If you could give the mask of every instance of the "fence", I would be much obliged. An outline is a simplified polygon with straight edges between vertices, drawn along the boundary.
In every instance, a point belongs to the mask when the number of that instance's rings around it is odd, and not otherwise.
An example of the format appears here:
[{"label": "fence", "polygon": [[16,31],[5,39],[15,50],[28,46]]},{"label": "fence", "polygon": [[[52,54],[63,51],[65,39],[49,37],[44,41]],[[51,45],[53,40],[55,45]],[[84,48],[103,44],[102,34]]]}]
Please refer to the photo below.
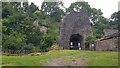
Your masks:
[{"label": "fence", "polygon": [[13,56],[21,56],[27,54],[40,52],[46,52],[51,51],[49,49],[47,50],[2,50],[2,55]]}]

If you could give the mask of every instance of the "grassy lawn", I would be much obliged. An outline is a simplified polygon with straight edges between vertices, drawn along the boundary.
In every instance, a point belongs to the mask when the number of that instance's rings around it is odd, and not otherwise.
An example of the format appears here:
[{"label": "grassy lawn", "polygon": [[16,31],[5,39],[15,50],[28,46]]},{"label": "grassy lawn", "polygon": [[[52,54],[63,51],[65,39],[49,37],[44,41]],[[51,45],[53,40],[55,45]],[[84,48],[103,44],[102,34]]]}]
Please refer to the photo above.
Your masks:
[{"label": "grassy lawn", "polygon": [[88,66],[118,66],[118,52],[110,52],[106,51],[102,52],[94,51],[89,51],[73,50],[61,50],[57,51],[51,51],[43,55],[37,56],[2,56],[2,65],[5,66],[41,66],[47,62],[48,61],[54,58],[57,58],[63,56],[72,56],[75,58],[68,60],[69,61],[79,58],[83,59],[87,62]]}]

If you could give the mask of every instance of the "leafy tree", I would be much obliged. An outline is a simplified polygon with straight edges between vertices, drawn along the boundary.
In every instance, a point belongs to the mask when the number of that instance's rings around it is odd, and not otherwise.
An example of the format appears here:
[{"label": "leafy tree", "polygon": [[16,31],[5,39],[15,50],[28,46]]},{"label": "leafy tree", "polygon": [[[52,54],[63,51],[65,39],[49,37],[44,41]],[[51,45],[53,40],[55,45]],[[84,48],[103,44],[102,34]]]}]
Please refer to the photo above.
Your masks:
[{"label": "leafy tree", "polygon": [[92,43],[96,40],[94,37],[90,36],[88,36],[86,40],[86,42],[87,44]]},{"label": "leafy tree", "polygon": [[[101,15],[103,14],[99,8],[98,10],[94,8],[91,8],[90,15],[90,19],[92,22],[92,24],[95,24],[93,25],[103,22],[102,18],[103,19],[106,19]],[[107,20],[104,20],[105,21]]]},{"label": "leafy tree", "polygon": [[36,10],[33,15],[35,16],[33,17],[41,22],[41,20],[45,19],[46,17],[47,16],[43,14],[41,10]]},{"label": "leafy tree", "polygon": [[14,14],[15,12],[14,8],[12,4],[8,2],[9,3],[3,2],[2,3],[2,18],[6,18],[6,17]]},{"label": "leafy tree", "polygon": [[[19,50],[30,50],[38,48],[40,49],[44,49],[48,48],[56,41],[55,38],[58,35],[55,33],[59,32],[57,31],[58,27],[55,25],[58,25],[54,19],[50,16],[43,14],[41,10],[39,10],[37,6],[32,3],[30,4],[32,5],[28,5],[28,2],[23,3],[23,7],[20,6],[20,3],[13,2],[11,3],[3,3],[3,7],[2,11],[9,11],[4,13],[3,12],[3,16],[4,16],[2,20],[3,26],[2,25],[3,32],[2,30],[3,34],[3,47],[4,49]],[[48,32],[48,34],[44,34],[40,31],[39,27],[38,29],[34,28],[33,23],[33,22],[35,19],[39,20],[39,24],[41,25],[43,23],[47,25],[50,29]]]},{"label": "leafy tree", "polygon": [[34,29],[31,33],[30,31],[28,35],[27,33],[27,37],[25,38],[27,38],[26,42],[27,44],[31,43],[35,46],[38,46],[40,42],[41,36],[42,33],[41,33],[39,29]]},{"label": "leafy tree", "polygon": [[56,12],[52,13],[51,14],[52,19],[58,22],[61,22],[62,17],[65,15],[62,9],[57,10]]},{"label": "leafy tree", "polygon": [[59,6],[63,6],[63,3],[61,2],[43,2],[41,8],[42,12],[46,15],[50,15],[52,19],[58,22],[60,22],[61,18],[65,15],[64,12]]},{"label": "leafy tree", "polygon": [[23,8],[22,8],[24,12],[28,12],[29,11],[29,7],[28,2],[24,2],[23,4]]},{"label": "leafy tree", "polygon": [[54,37],[51,37],[51,35],[46,34],[48,35],[43,35],[41,40],[40,43],[40,49],[46,49],[51,47],[52,45],[53,43],[54,45],[55,41]]},{"label": "leafy tree", "polygon": [[[73,2],[67,10],[66,8],[66,11],[67,13],[73,11],[77,11],[78,12],[82,11],[88,13],[88,16],[90,21],[92,25],[93,35],[97,38],[101,38],[104,33],[103,32],[104,27],[105,28],[109,28],[107,25],[108,22],[107,19],[102,16],[102,13],[100,9],[91,8],[89,4],[87,3],[89,2],[74,2],[74,4]],[[101,37],[98,37],[98,33],[100,36]]]},{"label": "leafy tree", "polygon": [[111,15],[111,21],[109,22],[110,26],[111,26],[115,29],[116,29],[120,30],[120,26],[119,28],[120,24],[120,11],[116,12]]},{"label": "leafy tree", "polygon": [[[56,44],[56,38],[59,32],[59,29],[60,21],[65,14],[65,13],[61,7],[60,9],[60,6],[64,6],[62,2],[43,2],[41,8],[41,10],[39,10],[37,6],[33,3],[32,2],[29,6],[28,2],[24,2],[23,5],[23,7],[21,7],[21,3],[15,2],[3,2],[2,5],[2,25],[3,41],[2,41],[4,50],[5,49],[18,50],[28,50],[41,49],[45,49],[50,48],[55,42]],[[89,19],[90,19],[92,23],[93,37],[88,37],[87,40],[88,43],[93,42],[93,41],[102,37],[103,37],[104,33],[103,34],[103,29],[117,29],[120,17],[120,13],[118,12],[117,12],[112,15],[110,20],[102,16],[102,11],[98,9],[92,8],[90,6],[88,3],[89,2],[74,2],[76,3],[72,3],[69,8],[66,9],[66,12],[77,11],[83,11],[87,13],[88,13]],[[33,22],[38,19],[40,27],[41,26],[43,25],[47,26],[48,30],[47,29],[47,34],[44,34],[44,33],[40,31],[40,28],[36,28],[33,26]]]},{"label": "leafy tree", "polygon": [[89,12],[91,9],[90,8],[90,4],[89,6],[88,2],[74,2],[76,3],[72,3],[68,9],[65,11],[69,12],[74,11],[80,12],[81,11]]},{"label": "leafy tree", "polygon": [[102,15],[102,13],[100,9],[99,10],[94,8],[91,8],[89,4],[87,3],[89,2],[74,2],[74,4],[73,2],[67,10],[66,8],[66,11],[67,13],[73,11],[77,11],[78,12],[82,11],[88,13],[89,19],[90,19],[92,24],[95,24],[99,22],[99,19]]},{"label": "leafy tree", "polygon": [[29,12],[32,13],[33,13],[37,10],[39,10],[37,6],[33,3],[31,3],[31,5],[29,7]]}]

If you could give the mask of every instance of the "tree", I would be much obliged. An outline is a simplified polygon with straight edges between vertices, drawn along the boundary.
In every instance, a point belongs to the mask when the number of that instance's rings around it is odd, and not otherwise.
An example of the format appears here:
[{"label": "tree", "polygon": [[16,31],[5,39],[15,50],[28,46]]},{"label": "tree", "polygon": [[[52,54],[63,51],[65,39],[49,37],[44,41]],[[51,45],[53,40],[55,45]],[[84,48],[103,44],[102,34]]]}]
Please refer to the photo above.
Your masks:
[{"label": "tree", "polygon": [[91,9],[90,8],[90,4],[89,6],[88,2],[74,2],[76,3],[72,3],[68,9],[65,11],[69,12],[74,11],[80,12],[81,11],[89,12]]},{"label": "tree", "polygon": [[[73,11],[77,11],[78,12],[82,11],[87,13],[91,24],[92,24],[92,28],[94,37],[98,38],[101,38],[103,35],[104,34],[103,31],[104,28],[109,28],[107,25],[108,22],[106,18],[102,16],[102,13],[100,9],[91,8],[89,4],[87,3],[89,2],[75,2],[71,4],[70,7],[66,9],[66,13]],[[99,36],[100,37],[98,37],[98,36]]]},{"label": "tree", "polygon": [[94,43],[95,39],[94,37],[90,36],[88,36],[86,40],[86,42],[87,44],[92,43]]},{"label": "tree", "polygon": [[45,35],[42,35],[42,37],[40,41],[40,49],[46,49],[51,47],[55,42],[55,41],[54,37],[49,34]]},{"label": "tree", "polygon": [[37,10],[39,10],[37,6],[33,3],[31,3],[31,5],[29,7],[29,12],[32,13],[33,13]]},{"label": "tree", "polygon": [[29,7],[28,2],[24,2],[23,5],[23,10],[24,12],[28,12],[29,11]]},{"label": "tree", "polygon": [[63,6],[63,3],[61,2],[43,2],[41,8],[42,12],[46,15],[50,15],[52,19],[58,22],[60,22],[61,18],[65,15],[64,12],[59,6]]},{"label": "tree", "polygon": [[111,25],[109,26],[111,26],[115,29],[116,29],[120,30],[120,26],[119,28],[120,24],[120,11],[116,12],[111,15],[111,20],[109,24]]},{"label": "tree", "polygon": [[[3,49],[18,50],[27,50],[42,49],[46,49],[50,47],[56,41],[55,38],[57,35],[58,30],[57,32],[58,26],[57,28],[58,22],[54,20],[52,16],[43,14],[41,10],[39,10],[37,6],[35,4],[31,3],[31,5],[28,5],[28,2],[23,3],[23,7],[20,7],[20,3],[13,2],[11,3],[5,3],[4,2],[2,11],[7,11],[9,12],[4,12],[3,15],[4,18],[2,20],[2,24],[3,22],[2,26],[3,42],[2,40],[3,45]],[[43,23],[44,24],[50,28],[48,32],[48,34],[43,34],[40,30],[39,28],[34,28],[33,23],[33,22],[36,18],[38,20],[40,25]],[[58,14],[59,15],[55,17],[57,17],[61,16]]]},{"label": "tree", "polygon": [[2,18],[5,18],[11,15],[13,15],[14,12],[15,14],[15,10],[12,4],[8,2],[9,3],[3,2],[2,5]]},{"label": "tree", "polygon": [[99,19],[102,15],[102,13],[100,9],[98,10],[94,8],[91,8],[89,4],[87,3],[89,2],[74,2],[76,3],[72,3],[68,9],[66,9],[66,13],[73,11],[77,11],[78,12],[82,11],[88,13],[89,18],[91,21],[91,22],[93,25],[99,22]]},{"label": "tree", "polygon": [[[90,13],[89,11],[90,15],[90,20],[91,20],[93,25],[95,25],[95,24],[103,22],[103,21],[100,20],[104,18],[102,15],[103,14],[100,9],[96,10],[98,9],[92,8],[91,9]],[[106,21],[106,20],[105,19],[105,21]]]},{"label": "tree", "polygon": [[34,45],[35,46],[39,46],[40,41],[42,37],[41,36],[42,34],[39,29],[32,29],[34,30],[28,33],[30,34],[27,34],[26,40],[27,38],[26,43],[29,44],[30,43]]},{"label": "tree", "polygon": [[45,19],[46,15],[43,14],[41,10],[36,10],[33,15],[34,15],[34,17],[38,20],[40,20]]}]

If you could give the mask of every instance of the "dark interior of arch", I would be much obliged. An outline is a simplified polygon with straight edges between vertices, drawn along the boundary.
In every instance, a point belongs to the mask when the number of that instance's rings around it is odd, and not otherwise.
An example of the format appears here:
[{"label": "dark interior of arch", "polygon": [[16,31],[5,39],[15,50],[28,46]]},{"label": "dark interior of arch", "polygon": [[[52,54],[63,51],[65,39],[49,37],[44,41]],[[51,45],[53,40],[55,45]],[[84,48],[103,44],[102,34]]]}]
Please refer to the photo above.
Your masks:
[{"label": "dark interior of arch", "polygon": [[[69,44],[70,42],[69,46],[70,44],[70,48],[72,50],[79,50],[78,42],[79,43],[81,44],[82,38],[82,36],[78,34],[73,34],[72,36],[71,34],[70,40]],[[71,45],[71,43],[72,41],[72,45]],[[72,46],[73,46],[72,48],[71,46]]]}]

